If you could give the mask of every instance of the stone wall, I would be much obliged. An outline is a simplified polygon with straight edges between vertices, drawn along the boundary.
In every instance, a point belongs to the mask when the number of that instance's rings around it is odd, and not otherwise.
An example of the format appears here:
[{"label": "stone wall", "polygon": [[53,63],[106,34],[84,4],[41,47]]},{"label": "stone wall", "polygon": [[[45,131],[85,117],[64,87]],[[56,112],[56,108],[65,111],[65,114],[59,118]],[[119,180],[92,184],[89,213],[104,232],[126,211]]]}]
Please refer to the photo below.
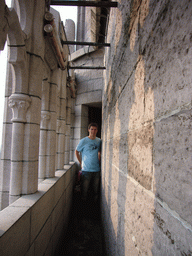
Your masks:
[{"label": "stone wall", "polygon": [[121,0],[117,9],[111,9],[108,29],[107,42],[112,44],[110,49],[106,49],[105,56],[107,68],[105,75],[105,83],[103,99],[103,121],[102,132],[103,145],[102,168],[102,212],[106,242],[107,255],[192,255],[192,240],[191,196],[192,192],[191,167],[191,113],[191,77],[192,31],[190,23],[192,11],[191,2],[186,0],[182,1],[164,0],[156,1],[152,0],[140,1],[135,0],[131,1]]},{"label": "stone wall", "polygon": [[75,179],[75,175],[76,167],[74,163],[69,164],[71,165],[65,165],[63,170],[57,171],[54,178],[45,179],[38,187],[38,192],[31,195],[24,195],[12,204],[0,212],[0,255],[9,256],[13,255],[40,256],[46,255],[48,256],[53,255],[61,235],[64,236],[67,230],[70,213],[72,202],[72,196]]}]

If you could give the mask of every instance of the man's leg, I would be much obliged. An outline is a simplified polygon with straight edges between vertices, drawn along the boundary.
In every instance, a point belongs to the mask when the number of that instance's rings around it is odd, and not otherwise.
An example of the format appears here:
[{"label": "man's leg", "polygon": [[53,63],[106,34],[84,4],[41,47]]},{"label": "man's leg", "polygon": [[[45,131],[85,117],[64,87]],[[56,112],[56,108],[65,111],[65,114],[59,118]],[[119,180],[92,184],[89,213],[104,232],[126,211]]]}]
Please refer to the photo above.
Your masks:
[{"label": "man's leg", "polygon": [[87,200],[87,196],[90,183],[91,179],[91,173],[89,172],[82,171],[82,179],[81,190],[82,200],[85,202]]},{"label": "man's leg", "polygon": [[93,187],[94,197],[94,201],[97,202],[99,195],[99,191],[100,177],[100,172],[94,172],[93,175]]}]

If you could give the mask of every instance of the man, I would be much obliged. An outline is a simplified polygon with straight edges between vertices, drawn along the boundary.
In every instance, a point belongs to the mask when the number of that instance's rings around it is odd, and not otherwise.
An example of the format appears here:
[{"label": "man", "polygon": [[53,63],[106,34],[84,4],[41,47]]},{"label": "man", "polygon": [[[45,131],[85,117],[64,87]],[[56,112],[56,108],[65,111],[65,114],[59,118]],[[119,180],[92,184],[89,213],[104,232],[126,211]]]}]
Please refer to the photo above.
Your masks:
[{"label": "man", "polygon": [[99,189],[100,175],[100,171],[101,149],[101,139],[97,137],[96,136],[98,129],[98,127],[96,123],[93,123],[89,124],[88,129],[89,134],[86,138],[81,139],[75,151],[76,156],[81,166],[82,172],[82,199],[85,203],[86,201],[88,196],[88,192],[90,185],[91,183],[92,185],[94,196],[94,201],[96,202],[98,198]]}]

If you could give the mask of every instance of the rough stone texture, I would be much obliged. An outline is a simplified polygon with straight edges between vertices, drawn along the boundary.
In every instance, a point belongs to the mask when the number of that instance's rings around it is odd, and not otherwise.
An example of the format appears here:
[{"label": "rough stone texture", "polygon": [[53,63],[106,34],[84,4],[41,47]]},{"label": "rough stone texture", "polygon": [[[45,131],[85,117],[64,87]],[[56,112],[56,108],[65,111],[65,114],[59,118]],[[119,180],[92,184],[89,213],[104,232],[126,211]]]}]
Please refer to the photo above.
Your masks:
[{"label": "rough stone texture", "polygon": [[192,246],[191,241],[192,237],[192,233],[190,228],[183,225],[183,223],[178,220],[159,204],[157,203],[155,204],[154,221],[155,219],[154,226],[154,232],[153,234],[154,244],[152,249],[153,255],[177,255],[175,256],[184,255],[191,255],[192,253]]},{"label": "rough stone texture", "polygon": [[192,136],[191,131],[191,121],[192,115],[191,110],[169,117],[155,124],[154,147],[155,180],[156,194],[159,198],[168,204],[170,208],[174,210],[185,220],[192,226],[191,209],[192,205],[191,204],[192,189],[191,188],[192,181],[191,176],[192,167],[191,166],[191,140]]},{"label": "rough stone texture", "polygon": [[188,1],[174,1],[170,0],[154,1],[126,1],[122,0],[117,9],[111,9],[108,29],[107,42],[111,42],[111,47],[105,50],[106,66],[103,101],[103,118],[102,131],[103,147],[102,170],[102,196],[103,218],[106,242],[107,255],[191,255],[191,237],[192,233],[191,216],[191,165],[190,149],[191,139],[191,56],[192,46],[190,21],[192,12],[192,4]]}]

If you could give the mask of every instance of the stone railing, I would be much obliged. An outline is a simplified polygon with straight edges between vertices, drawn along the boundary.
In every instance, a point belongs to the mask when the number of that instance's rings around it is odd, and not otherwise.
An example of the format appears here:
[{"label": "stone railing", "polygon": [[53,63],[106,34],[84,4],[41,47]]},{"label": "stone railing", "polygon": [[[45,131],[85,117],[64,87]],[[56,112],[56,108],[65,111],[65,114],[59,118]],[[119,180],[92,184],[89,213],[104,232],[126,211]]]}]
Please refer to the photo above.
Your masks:
[{"label": "stone railing", "polygon": [[74,162],[64,166],[64,170],[56,171],[55,177],[46,179],[39,184],[38,188],[38,192],[28,195],[24,195],[0,212],[0,255],[7,256],[17,255],[21,256],[24,255],[29,256],[53,255],[60,236],[64,234],[67,228],[68,220],[72,202],[73,186],[74,188],[76,166]]}]

